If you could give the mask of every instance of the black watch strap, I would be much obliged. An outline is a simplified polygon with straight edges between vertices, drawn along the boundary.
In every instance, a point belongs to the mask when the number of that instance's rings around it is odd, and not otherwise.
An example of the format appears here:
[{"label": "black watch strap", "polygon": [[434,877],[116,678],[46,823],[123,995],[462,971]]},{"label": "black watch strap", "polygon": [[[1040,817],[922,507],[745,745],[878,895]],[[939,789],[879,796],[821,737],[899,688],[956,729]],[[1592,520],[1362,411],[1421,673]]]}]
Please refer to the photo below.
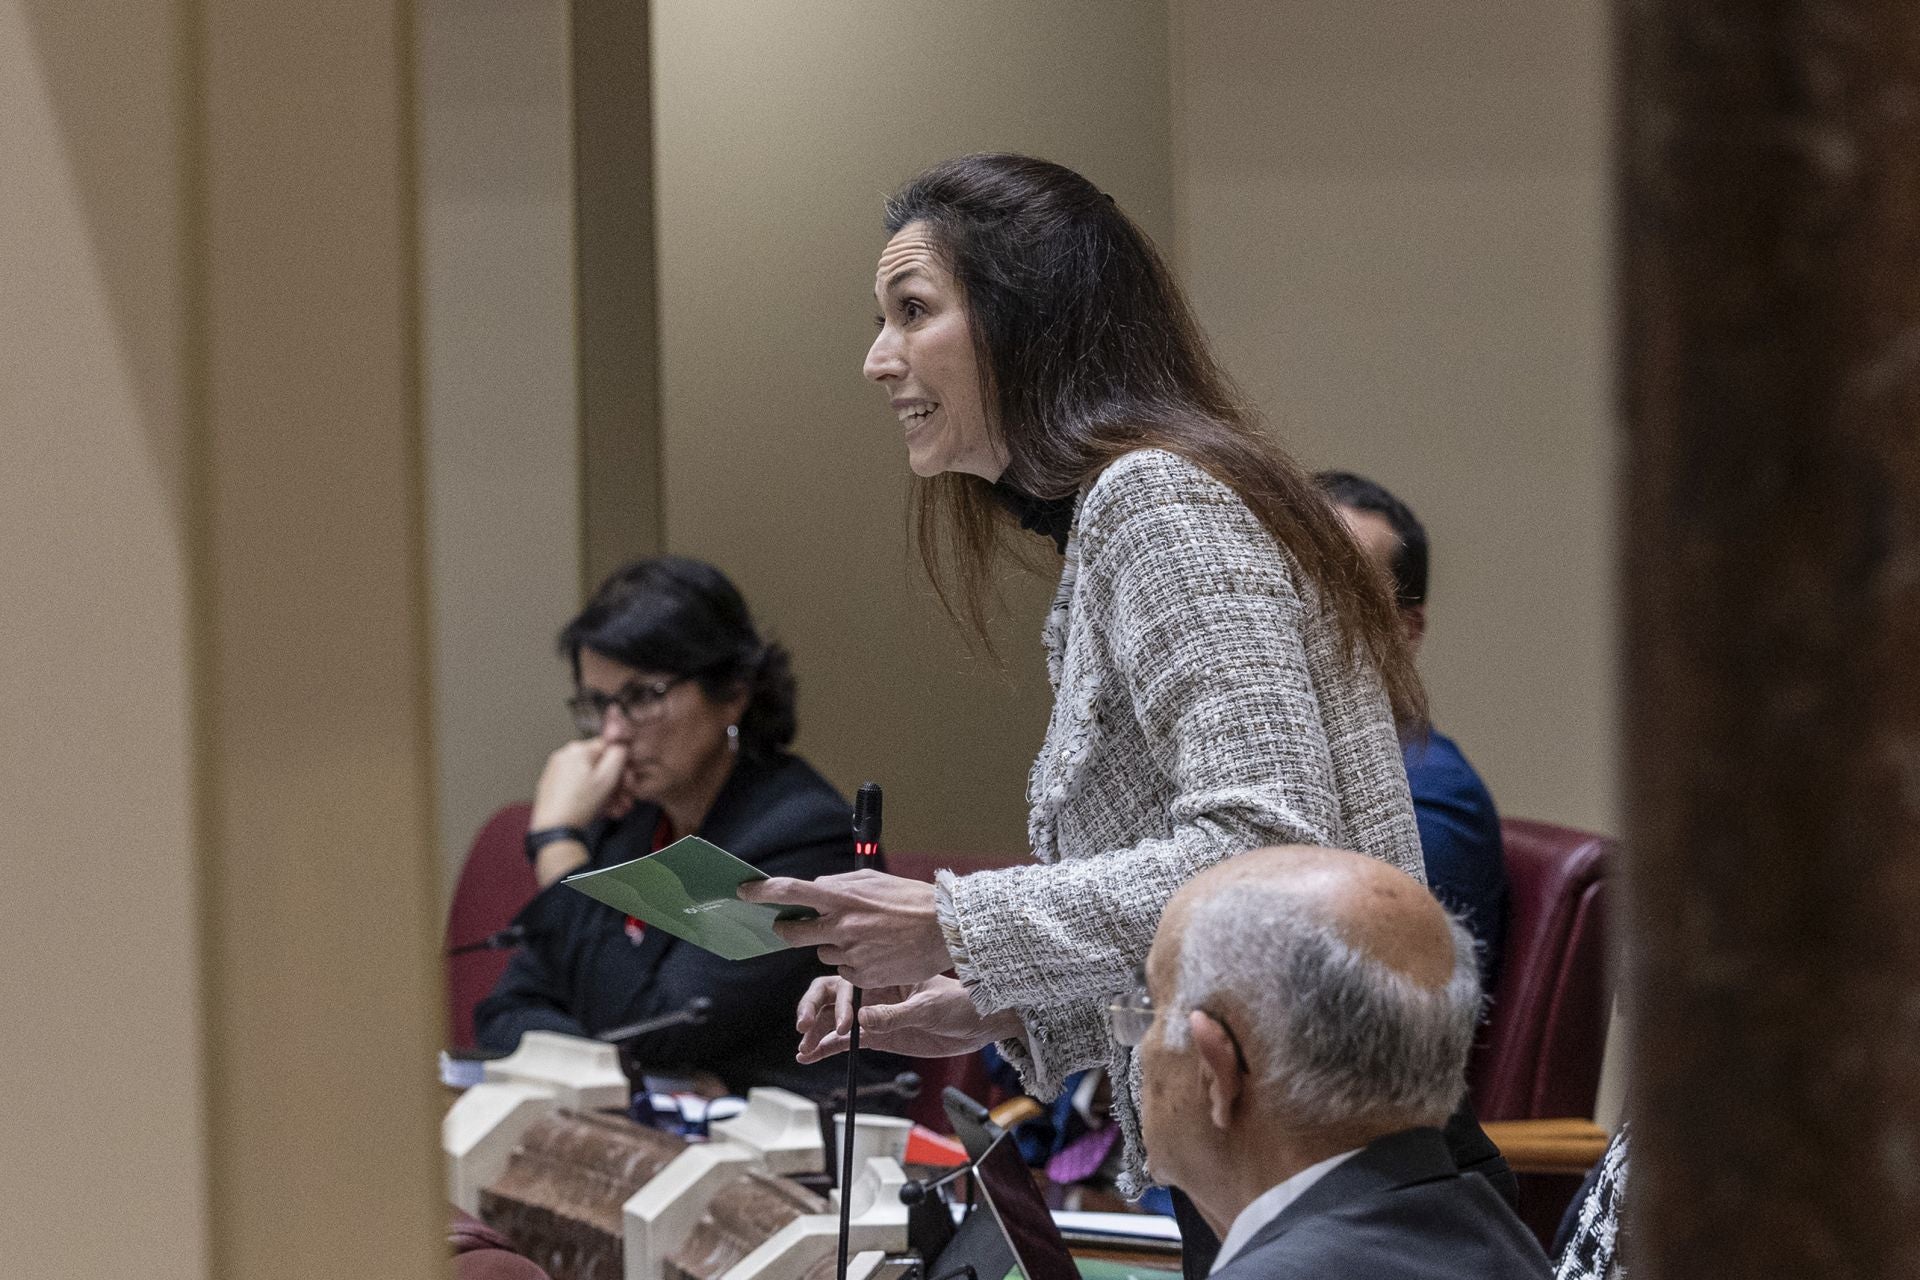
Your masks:
[{"label": "black watch strap", "polygon": [[557,826],[528,831],[524,841],[524,851],[529,861],[535,860],[541,850],[548,845],[564,841],[576,841],[585,847],[587,843],[587,833],[583,828],[576,826]]}]

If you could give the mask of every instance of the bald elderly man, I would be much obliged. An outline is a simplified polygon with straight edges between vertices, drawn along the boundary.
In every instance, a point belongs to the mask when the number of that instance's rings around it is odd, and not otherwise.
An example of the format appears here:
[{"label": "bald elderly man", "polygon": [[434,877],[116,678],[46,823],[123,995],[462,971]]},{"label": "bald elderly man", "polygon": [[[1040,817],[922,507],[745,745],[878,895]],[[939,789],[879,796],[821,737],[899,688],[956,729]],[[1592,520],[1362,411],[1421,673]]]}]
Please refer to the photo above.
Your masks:
[{"label": "bald elderly man", "polygon": [[1160,922],[1141,989],[1114,1004],[1115,1037],[1141,1046],[1145,1149],[1154,1180],[1182,1189],[1222,1240],[1210,1274],[1223,1280],[1289,1277],[1541,1279],[1551,1270],[1537,1242],[1483,1178],[1459,1173],[1440,1130],[1464,1091],[1464,1070],[1480,1004],[1473,940],[1421,884],[1382,862],[1344,851],[1301,847],[1250,851],[1195,877],[1173,897]]}]

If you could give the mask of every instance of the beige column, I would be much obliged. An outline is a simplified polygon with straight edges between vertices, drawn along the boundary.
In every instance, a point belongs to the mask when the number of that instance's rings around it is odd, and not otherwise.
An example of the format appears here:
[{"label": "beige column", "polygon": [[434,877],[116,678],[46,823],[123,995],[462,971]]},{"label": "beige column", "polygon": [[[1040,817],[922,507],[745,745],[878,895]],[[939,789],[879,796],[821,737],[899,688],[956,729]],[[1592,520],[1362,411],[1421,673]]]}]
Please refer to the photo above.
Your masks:
[{"label": "beige column", "polygon": [[664,550],[660,412],[659,325],[650,21],[654,5],[633,0],[573,0],[573,86],[577,248],[581,587],[583,596],[624,562]]},{"label": "beige column", "polygon": [[451,886],[478,826],[500,804],[530,796],[544,758],[572,731],[561,704],[570,684],[553,648],[554,635],[579,602],[582,486],[576,365],[573,128],[568,0],[428,0],[419,7],[420,208],[425,438],[432,596],[438,808],[445,882]]},{"label": "beige column", "polygon": [[444,1264],[432,1059],[440,1007],[428,734],[424,530],[417,389],[411,40],[405,5],[361,0],[320,7],[216,1],[178,4],[0,3],[0,391],[7,463],[0,472],[0,803],[8,823],[5,899],[14,940],[0,1002],[8,1049],[0,1058],[0,1271],[34,1277],[431,1275]]},{"label": "beige column", "polygon": [[180,276],[185,143],[178,85],[183,59],[177,6],[92,0],[0,0],[0,406],[0,903],[8,935],[0,1004],[0,1274],[54,1280],[140,1275],[155,1280],[199,1280],[208,1264],[200,918],[194,824],[195,759],[190,691],[187,416],[183,409],[185,294]]},{"label": "beige column", "polygon": [[411,6],[396,0],[343,0],[325,5],[263,5],[254,0],[208,0],[189,7],[190,99],[196,111],[189,232],[192,587],[211,1262],[219,1276],[424,1275],[445,1264],[432,1059],[439,1037],[438,902],[430,766],[424,493],[418,376],[417,197]]}]

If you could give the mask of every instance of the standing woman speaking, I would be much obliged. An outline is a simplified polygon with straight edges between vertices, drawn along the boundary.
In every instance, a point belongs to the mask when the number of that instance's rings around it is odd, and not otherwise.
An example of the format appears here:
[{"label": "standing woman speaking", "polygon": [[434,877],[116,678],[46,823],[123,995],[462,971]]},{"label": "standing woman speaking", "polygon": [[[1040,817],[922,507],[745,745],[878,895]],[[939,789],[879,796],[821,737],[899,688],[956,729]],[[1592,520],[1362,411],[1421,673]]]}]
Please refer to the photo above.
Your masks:
[{"label": "standing woman speaking", "polygon": [[1104,193],[1071,169],[1018,155],[971,155],[927,170],[890,199],[876,281],[879,331],[864,365],[901,422],[917,494],[920,553],[950,612],[980,629],[989,574],[1014,523],[1053,537],[1065,560],[1043,637],[1056,701],[1028,786],[1033,864],[922,883],[875,872],[759,883],[741,896],[814,907],[820,918],[781,926],[789,942],[813,946],[842,976],[817,980],[799,1007],[803,1062],[845,1049],[852,983],[864,989],[863,1044],[918,1056],[950,1056],[996,1041],[1034,1096],[1052,1097],[1072,1071],[1108,1066],[1125,1140],[1123,1188],[1139,1188],[1144,1172],[1132,1054],[1108,1035],[1107,1003],[1131,985],[1168,897],[1199,870],[1254,846],[1293,843],[1350,847],[1422,877],[1422,861],[1395,725],[1423,720],[1423,698],[1388,591],[1304,470],[1263,434],[1216,364],[1156,248]]}]

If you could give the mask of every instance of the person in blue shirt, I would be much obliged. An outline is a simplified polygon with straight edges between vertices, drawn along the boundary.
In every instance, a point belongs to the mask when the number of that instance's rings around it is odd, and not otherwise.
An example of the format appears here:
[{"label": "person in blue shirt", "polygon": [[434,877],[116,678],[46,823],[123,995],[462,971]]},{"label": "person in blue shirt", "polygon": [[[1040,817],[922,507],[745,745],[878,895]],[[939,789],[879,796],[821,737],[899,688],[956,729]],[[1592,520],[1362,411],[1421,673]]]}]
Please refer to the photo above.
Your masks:
[{"label": "person in blue shirt", "polygon": [[[1487,787],[1453,740],[1433,729],[1406,744],[1403,751],[1430,886],[1437,897],[1461,917],[1481,948],[1483,990],[1494,990],[1503,958],[1509,894],[1498,813]],[[1315,477],[1321,488],[1333,501],[1361,545],[1391,579],[1410,643],[1417,650],[1425,634],[1430,545],[1425,529],[1407,505],[1375,481],[1348,472],[1325,471]]]}]

